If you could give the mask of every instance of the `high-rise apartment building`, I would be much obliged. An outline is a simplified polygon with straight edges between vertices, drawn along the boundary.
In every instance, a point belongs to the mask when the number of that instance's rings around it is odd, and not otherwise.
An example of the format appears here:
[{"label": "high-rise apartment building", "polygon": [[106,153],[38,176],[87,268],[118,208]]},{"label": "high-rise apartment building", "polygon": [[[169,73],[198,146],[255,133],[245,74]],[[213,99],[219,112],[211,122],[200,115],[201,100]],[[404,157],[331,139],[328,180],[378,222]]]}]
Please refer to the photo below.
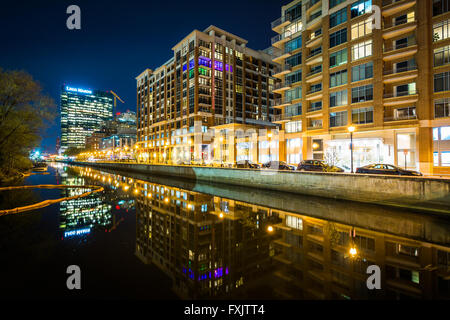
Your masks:
[{"label": "high-rise apartment building", "polygon": [[356,127],[353,136],[353,157],[355,167],[373,163],[388,163],[419,170],[425,173],[450,173],[450,0],[328,0],[295,0],[281,8],[281,17],[270,25],[277,34],[271,42],[277,55],[273,62],[282,64],[282,68],[274,76],[280,80],[275,86],[274,93],[279,95],[274,107],[283,111],[274,121],[282,125],[286,153],[280,156],[290,163],[297,163],[303,159],[327,159],[349,169],[351,156],[349,126]]},{"label": "high-rise apartment building", "polygon": [[85,138],[89,136],[95,131],[100,129],[103,122],[112,118],[113,98],[112,94],[104,91],[76,88],[66,85],[62,87],[61,94],[61,152],[64,152],[68,147],[85,148]]},{"label": "high-rise apartment building", "polygon": [[[275,79],[272,75],[277,67],[272,61],[272,56],[266,51],[257,51],[246,47],[247,41],[239,37],[214,26],[210,26],[202,32],[196,29],[173,47],[173,57],[164,64],[154,70],[146,69],[137,78],[137,131],[142,161],[173,163],[177,161],[188,162],[195,160],[205,162],[213,161],[236,162],[237,155],[234,131],[265,128],[277,128],[277,125],[270,122],[270,117],[279,112],[271,107],[273,100],[272,88]],[[214,143],[214,136],[218,133],[222,134],[221,143]],[[212,127],[216,132],[211,135]]]}]

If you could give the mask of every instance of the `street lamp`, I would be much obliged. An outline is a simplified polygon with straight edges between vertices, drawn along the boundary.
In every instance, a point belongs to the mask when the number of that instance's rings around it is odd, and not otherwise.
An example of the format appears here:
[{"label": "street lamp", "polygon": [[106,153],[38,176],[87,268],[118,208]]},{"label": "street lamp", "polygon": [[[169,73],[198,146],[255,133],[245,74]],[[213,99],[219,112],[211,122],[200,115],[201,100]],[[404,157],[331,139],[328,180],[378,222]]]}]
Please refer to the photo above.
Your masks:
[{"label": "street lamp", "polygon": [[351,153],[351,173],[353,173],[353,132],[355,131],[355,127],[353,126],[351,126],[347,128],[350,133],[350,137],[351,141],[350,145]]}]

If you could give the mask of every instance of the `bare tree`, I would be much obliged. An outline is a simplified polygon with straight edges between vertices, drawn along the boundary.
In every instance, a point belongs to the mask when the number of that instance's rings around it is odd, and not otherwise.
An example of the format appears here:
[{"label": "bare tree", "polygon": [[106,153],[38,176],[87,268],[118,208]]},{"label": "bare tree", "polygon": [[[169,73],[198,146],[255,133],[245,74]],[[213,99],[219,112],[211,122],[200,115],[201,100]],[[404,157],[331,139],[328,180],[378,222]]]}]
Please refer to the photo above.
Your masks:
[{"label": "bare tree", "polygon": [[30,162],[28,158],[30,151],[39,144],[46,125],[54,119],[56,106],[53,101],[49,96],[42,94],[42,88],[29,74],[23,71],[3,71],[0,67],[0,181],[6,177],[10,177],[30,166]]}]

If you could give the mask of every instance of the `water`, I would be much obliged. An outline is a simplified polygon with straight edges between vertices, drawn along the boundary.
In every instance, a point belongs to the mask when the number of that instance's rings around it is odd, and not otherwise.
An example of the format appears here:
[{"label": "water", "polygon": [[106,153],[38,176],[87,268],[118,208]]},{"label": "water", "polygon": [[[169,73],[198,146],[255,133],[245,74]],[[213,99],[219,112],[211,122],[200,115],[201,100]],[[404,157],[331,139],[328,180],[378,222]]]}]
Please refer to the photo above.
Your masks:
[{"label": "water", "polygon": [[[101,172],[93,169],[54,164],[47,174],[27,177],[23,184],[103,185],[106,190],[86,197],[59,203],[42,209],[0,217],[0,296],[12,298],[128,298],[151,299],[435,299],[450,298],[450,219],[427,214],[358,203],[229,186],[198,183],[177,179],[150,177],[128,173]],[[79,189],[36,189],[0,195],[2,209],[22,202],[30,203],[81,193]],[[67,290],[68,265],[79,265],[82,276],[82,290]],[[381,271],[381,290],[369,290],[366,285],[368,265],[378,265]]]}]

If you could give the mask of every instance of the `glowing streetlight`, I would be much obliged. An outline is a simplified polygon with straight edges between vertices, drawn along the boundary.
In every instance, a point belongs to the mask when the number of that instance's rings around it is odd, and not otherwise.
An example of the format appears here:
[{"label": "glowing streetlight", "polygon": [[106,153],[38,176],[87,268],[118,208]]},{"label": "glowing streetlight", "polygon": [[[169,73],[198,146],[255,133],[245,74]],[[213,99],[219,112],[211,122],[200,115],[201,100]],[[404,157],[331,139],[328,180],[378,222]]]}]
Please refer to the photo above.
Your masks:
[{"label": "glowing streetlight", "polygon": [[350,248],[349,252],[352,257],[355,257],[357,254],[357,249],[355,247],[351,247],[353,248]]},{"label": "glowing streetlight", "polygon": [[225,215],[221,212],[219,215],[219,219],[220,217],[222,219],[224,216]]},{"label": "glowing streetlight", "polygon": [[273,227],[272,226],[268,226],[267,229],[268,232],[273,232]]},{"label": "glowing streetlight", "polygon": [[319,144],[315,142],[312,144],[312,148],[315,150],[319,148]]}]

